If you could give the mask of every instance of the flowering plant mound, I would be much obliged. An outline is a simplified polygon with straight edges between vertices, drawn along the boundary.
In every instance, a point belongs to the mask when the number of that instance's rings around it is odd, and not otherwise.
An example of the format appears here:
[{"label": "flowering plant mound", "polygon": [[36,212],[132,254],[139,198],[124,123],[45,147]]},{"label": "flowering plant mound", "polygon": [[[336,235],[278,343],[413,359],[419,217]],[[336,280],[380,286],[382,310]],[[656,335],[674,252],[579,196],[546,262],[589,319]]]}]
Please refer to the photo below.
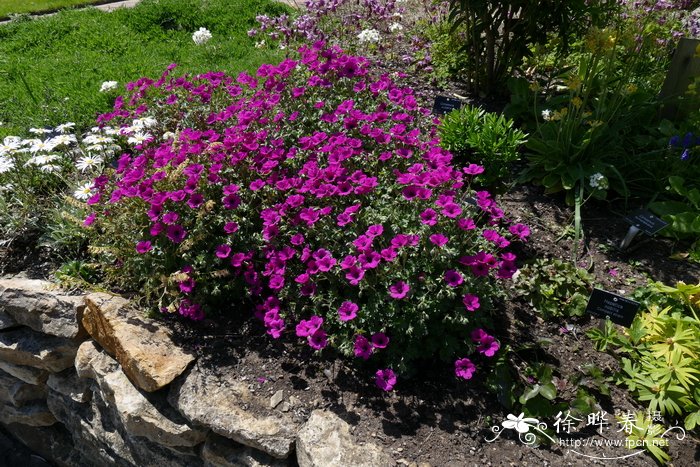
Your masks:
[{"label": "flowering plant mound", "polygon": [[[513,239],[525,239],[530,232],[526,226],[509,222],[488,191],[474,192],[469,188],[472,177],[484,169],[473,164],[462,170],[452,164],[452,156],[438,145],[435,123],[417,103],[412,90],[397,84],[387,75],[373,76],[368,60],[319,44],[299,50],[299,59],[259,67],[256,77],[243,73],[234,78],[219,72],[173,79],[167,71],[157,82],[144,78],[128,86],[132,94],[117,100],[114,111],[100,117],[101,123],[120,127],[132,145],[94,183],[94,193],[87,202],[94,211],[88,219],[98,232],[94,250],[103,253],[111,278],[140,291],[162,310],[198,320],[217,312],[237,312],[245,293],[255,304],[256,315],[273,338],[295,338],[317,350],[330,346],[359,359],[392,364],[376,374],[376,384],[388,391],[397,381],[393,370],[404,371],[418,358],[459,358],[456,375],[468,379],[476,369],[467,358],[472,352],[478,358],[494,356],[500,344],[486,332],[500,281],[509,279],[516,270],[514,254],[504,251]],[[134,128],[133,119],[152,118],[148,130]]]}]

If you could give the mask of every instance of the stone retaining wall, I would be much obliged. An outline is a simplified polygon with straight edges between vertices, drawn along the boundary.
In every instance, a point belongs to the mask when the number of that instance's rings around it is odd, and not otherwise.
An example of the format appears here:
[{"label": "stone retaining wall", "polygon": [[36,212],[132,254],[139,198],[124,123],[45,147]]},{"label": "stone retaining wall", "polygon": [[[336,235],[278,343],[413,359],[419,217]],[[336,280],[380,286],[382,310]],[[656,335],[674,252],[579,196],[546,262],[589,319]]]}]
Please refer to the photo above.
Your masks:
[{"label": "stone retaining wall", "polygon": [[330,412],[314,411],[308,420],[299,420],[252,393],[242,381],[221,380],[215,369],[200,368],[195,356],[179,348],[171,341],[169,330],[156,321],[147,320],[123,298],[106,294],[73,296],[54,291],[48,282],[18,278],[0,279],[0,424],[15,437],[48,461],[58,466],[245,466],[282,465],[319,466],[389,466],[395,463],[375,445],[355,443],[346,422]]}]

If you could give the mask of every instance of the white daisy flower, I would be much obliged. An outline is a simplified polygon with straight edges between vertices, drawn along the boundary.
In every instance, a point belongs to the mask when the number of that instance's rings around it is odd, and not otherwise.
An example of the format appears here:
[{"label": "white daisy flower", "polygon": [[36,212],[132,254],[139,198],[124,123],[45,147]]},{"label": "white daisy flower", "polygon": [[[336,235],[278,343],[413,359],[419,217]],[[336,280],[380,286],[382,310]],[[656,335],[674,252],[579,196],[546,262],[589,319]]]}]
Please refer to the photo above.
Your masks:
[{"label": "white daisy flower", "polygon": [[43,155],[38,155],[31,158],[25,163],[25,166],[34,165],[42,166],[50,163],[60,158],[59,156],[54,154],[41,154]]},{"label": "white daisy flower", "polygon": [[389,29],[391,32],[395,32],[403,30],[404,28],[400,23],[394,22],[396,23],[392,23],[389,27]]},{"label": "white daisy flower", "polygon": [[118,86],[118,82],[116,81],[106,81],[102,83],[100,88],[100,92],[108,92],[113,90],[117,88]]},{"label": "white daisy flower", "polygon": [[33,153],[44,151],[50,151],[52,150],[57,146],[50,141],[51,140],[44,141],[40,141],[35,142],[29,149],[30,152]]},{"label": "white daisy flower", "polygon": [[77,142],[75,135],[71,134],[62,134],[49,139],[46,143],[54,144],[54,147],[61,146],[67,146]]},{"label": "white daisy flower", "polygon": [[139,145],[143,143],[152,137],[149,133],[140,133],[140,132],[134,134],[128,138],[128,143],[134,145]]},{"label": "white daisy flower", "polygon": [[39,168],[42,172],[50,173],[59,171],[60,170],[60,166],[51,164],[47,164],[45,165],[40,165]]},{"label": "white daisy flower", "polygon": [[0,174],[7,172],[13,168],[14,168],[14,161],[8,158],[4,157],[0,157]]},{"label": "white daisy flower", "polygon": [[145,128],[143,127],[149,128],[154,126],[157,124],[157,120],[155,118],[151,117],[142,117],[144,118],[135,119],[133,122],[133,127],[140,128]]},{"label": "white daisy flower", "polygon": [[372,43],[376,43],[380,41],[381,37],[379,31],[372,29],[366,29],[362,31],[357,35],[360,43],[364,43],[367,42]]},{"label": "white daisy flower", "polygon": [[201,45],[209,41],[213,37],[211,33],[208,29],[202,27],[193,33],[192,38],[196,45]]},{"label": "white daisy flower", "polygon": [[60,133],[65,133],[69,130],[70,130],[75,126],[75,122],[67,122],[67,123],[59,125],[54,130]]},{"label": "white daisy flower", "polygon": [[552,117],[552,111],[548,109],[546,109],[541,112],[542,118],[546,121],[550,121]]},{"label": "white daisy flower", "polygon": [[92,189],[93,183],[89,182],[81,186],[75,190],[73,195],[76,199],[83,200],[87,200],[92,194]]},{"label": "white daisy flower", "polygon": [[30,133],[40,135],[51,133],[52,131],[51,129],[41,128],[30,128],[29,131]]},{"label": "white daisy flower", "polygon": [[76,166],[81,172],[85,172],[87,170],[98,166],[102,164],[103,158],[99,156],[88,155],[81,158],[77,161]]}]

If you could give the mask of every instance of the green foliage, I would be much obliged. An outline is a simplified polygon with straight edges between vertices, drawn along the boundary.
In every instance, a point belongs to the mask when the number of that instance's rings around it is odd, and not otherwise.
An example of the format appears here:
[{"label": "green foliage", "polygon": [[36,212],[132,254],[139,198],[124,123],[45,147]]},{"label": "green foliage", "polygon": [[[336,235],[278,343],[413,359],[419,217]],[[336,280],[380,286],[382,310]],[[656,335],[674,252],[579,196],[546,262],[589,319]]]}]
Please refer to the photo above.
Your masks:
[{"label": "green foliage", "polygon": [[588,272],[570,263],[555,259],[538,259],[533,262],[522,267],[514,280],[514,286],[515,294],[523,298],[541,314],[544,319],[553,319],[563,317],[580,316],[584,314],[588,296],[592,286],[593,278]]},{"label": "green foliage", "polygon": [[501,114],[487,112],[477,107],[465,106],[446,115],[442,120],[439,131],[441,139],[441,145],[453,153],[462,164],[475,163],[485,166],[488,170],[477,177],[480,185],[492,186],[511,178],[511,164],[519,158],[519,148],[526,140],[527,135],[519,129],[515,128],[512,120],[508,119]]},{"label": "green foliage", "polygon": [[0,6],[0,19],[6,18],[17,14],[28,13],[45,12],[58,9],[100,3],[104,3],[104,0],[35,0],[31,1],[23,0],[3,0]]},{"label": "green foliage", "polygon": [[618,416],[618,421],[628,427],[628,434],[626,442],[626,446],[630,449],[637,449],[641,446],[646,450],[661,464],[667,464],[672,458],[661,448],[669,446],[668,440],[664,438],[666,431],[665,427],[659,424],[655,424],[653,419],[649,417],[643,412],[637,412],[632,415],[634,415],[634,420],[630,420],[623,416]]},{"label": "green foliage", "polygon": [[489,94],[493,94],[503,90],[505,81],[531,52],[531,46],[545,43],[548,39],[548,34],[554,34],[559,40],[559,50],[566,50],[571,37],[591,23],[595,23],[616,7],[615,2],[599,1],[572,0],[564,2],[547,0],[518,0],[514,1],[470,0],[450,0],[450,19],[454,31],[460,31],[459,39],[463,42],[460,50],[468,64],[464,71],[471,90]]},{"label": "green foliage", "polygon": [[621,355],[622,370],[617,376],[617,384],[623,384],[641,401],[646,403],[650,412],[658,412],[663,415],[684,415],[687,430],[695,428],[700,417],[700,336],[700,320],[697,313],[700,308],[700,285],[693,286],[679,282],[675,288],[658,283],[653,284],[647,289],[639,291],[637,295],[643,299],[647,309],[636,317],[626,336],[621,334],[609,322],[604,330],[591,330],[588,334],[599,350],[610,349]]},{"label": "green foliage", "polygon": [[668,180],[670,191],[676,195],[676,199],[672,199],[654,202],[649,205],[650,209],[670,224],[663,232],[668,235],[673,235],[677,237],[694,240],[687,257],[700,263],[700,189],[696,186],[687,186],[685,178],[678,176],[670,176]]},{"label": "green foliage", "polygon": [[[54,126],[69,121],[75,122],[80,133],[90,128],[96,115],[110,110],[115,94],[99,93],[101,82],[117,80],[122,90],[125,84],[142,76],[159,74],[170,63],[178,63],[181,73],[200,73],[211,70],[226,70],[232,73],[252,69],[279,56],[280,52],[253,48],[255,42],[246,32],[256,25],[255,16],[259,14],[281,14],[290,10],[281,3],[265,0],[236,1],[214,0],[203,2],[191,0],[145,0],[133,8],[123,8],[107,13],[94,9],[64,11],[55,15],[18,23],[0,24],[0,123],[0,137],[10,134],[20,134],[30,127]],[[206,27],[213,33],[212,41],[198,47],[192,40],[192,33],[200,27]]]}]

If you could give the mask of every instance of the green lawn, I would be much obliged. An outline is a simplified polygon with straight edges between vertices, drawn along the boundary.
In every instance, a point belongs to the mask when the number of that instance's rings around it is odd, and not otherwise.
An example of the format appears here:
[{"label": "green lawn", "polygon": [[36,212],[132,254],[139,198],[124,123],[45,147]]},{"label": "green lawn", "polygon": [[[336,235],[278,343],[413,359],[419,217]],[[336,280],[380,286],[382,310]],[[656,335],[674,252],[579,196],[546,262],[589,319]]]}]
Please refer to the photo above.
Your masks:
[{"label": "green lawn", "polygon": [[97,3],[105,3],[105,0],[0,0],[0,18],[4,18],[13,13],[33,13],[51,11],[67,7],[80,6]]},{"label": "green lawn", "polygon": [[[257,26],[255,16],[259,14],[276,15],[289,10],[285,5],[269,0],[145,0],[133,9],[119,9],[108,14],[95,9],[62,11],[55,15],[0,26],[0,137],[10,134],[25,134],[28,127],[56,125],[68,121],[77,122],[79,129],[92,127],[96,114],[110,110],[114,96],[98,92],[103,81],[118,81],[122,92],[126,82],[135,80],[142,76],[158,77],[171,62],[179,64],[174,74],[197,73],[213,70],[235,73],[245,70],[253,70],[262,63],[278,61],[280,51],[254,48],[255,40],[247,36],[247,30]],[[192,33],[201,27],[209,28],[213,35],[212,41],[198,47],[192,40]]]}]

